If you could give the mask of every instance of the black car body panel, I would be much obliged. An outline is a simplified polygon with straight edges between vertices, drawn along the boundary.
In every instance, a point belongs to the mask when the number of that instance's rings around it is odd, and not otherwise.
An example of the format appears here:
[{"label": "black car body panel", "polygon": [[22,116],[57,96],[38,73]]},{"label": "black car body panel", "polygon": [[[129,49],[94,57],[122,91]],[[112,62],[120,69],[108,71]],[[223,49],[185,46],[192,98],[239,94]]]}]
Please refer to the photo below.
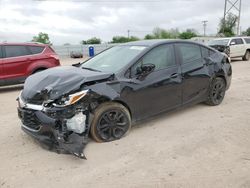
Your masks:
[{"label": "black car body panel", "polygon": [[[147,46],[148,48],[144,50],[120,70],[114,73],[107,73],[83,69],[79,66],[75,67],[63,67],[53,68],[31,76],[26,81],[22,92],[18,99],[19,103],[18,112],[23,124],[23,129],[31,135],[47,145],[50,149],[73,154],[79,157],[84,158],[82,151],[88,141],[88,135],[90,128],[91,121],[94,110],[102,103],[108,101],[115,101],[125,106],[129,111],[133,122],[147,118],[158,113],[171,110],[182,106],[199,103],[205,101],[208,96],[208,90],[214,77],[221,77],[225,80],[227,89],[229,88],[231,82],[232,70],[226,56],[206,46],[192,42],[175,40],[152,40],[128,43],[123,45]],[[167,68],[156,70],[142,77],[134,76],[131,74],[133,66],[152,50],[157,47],[165,44],[170,45],[174,48],[174,65]],[[184,44],[191,44],[207,50],[208,55],[202,57],[191,63],[184,63],[180,48]],[[63,99],[63,97],[84,90],[88,94],[71,106],[59,107],[54,104]],[[77,115],[86,117],[84,131],[80,132],[75,132],[69,129],[68,123]]]}]

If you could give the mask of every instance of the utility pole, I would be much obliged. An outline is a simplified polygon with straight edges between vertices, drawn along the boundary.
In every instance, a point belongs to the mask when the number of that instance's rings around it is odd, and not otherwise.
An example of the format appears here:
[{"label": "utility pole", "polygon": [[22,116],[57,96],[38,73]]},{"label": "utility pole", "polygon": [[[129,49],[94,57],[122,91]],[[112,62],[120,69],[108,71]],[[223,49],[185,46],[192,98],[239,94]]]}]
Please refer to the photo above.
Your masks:
[{"label": "utility pole", "polygon": [[[233,10],[237,12],[237,18],[238,16],[237,23],[237,35],[240,35],[240,26],[241,12],[242,0],[225,0],[224,11],[223,21],[225,25],[226,16]],[[223,29],[224,31],[224,26]]]},{"label": "utility pole", "polygon": [[130,30],[127,30],[128,36],[128,40],[130,37]]},{"label": "utility pole", "polygon": [[209,21],[205,20],[203,22],[202,20],[204,31],[204,38],[206,35],[206,30],[207,22]]}]

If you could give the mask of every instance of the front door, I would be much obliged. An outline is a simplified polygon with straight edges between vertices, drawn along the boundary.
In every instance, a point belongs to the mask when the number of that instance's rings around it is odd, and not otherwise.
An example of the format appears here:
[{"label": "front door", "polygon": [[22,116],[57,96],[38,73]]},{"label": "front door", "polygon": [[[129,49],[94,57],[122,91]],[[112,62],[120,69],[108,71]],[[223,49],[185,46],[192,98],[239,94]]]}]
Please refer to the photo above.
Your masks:
[{"label": "front door", "polygon": [[[132,67],[131,72],[132,77],[131,80],[131,90],[126,97],[129,99],[128,103],[135,111],[135,119],[142,119],[149,116],[159,113],[163,111],[171,109],[181,105],[181,98],[182,94],[181,85],[182,80],[181,75],[181,70],[179,66],[176,62],[174,47],[171,43],[166,45],[162,45],[154,48],[141,58],[141,60]],[[136,70],[142,66],[143,65],[152,64],[156,65],[154,71],[149,74],[142,79],[137,76]]]}]

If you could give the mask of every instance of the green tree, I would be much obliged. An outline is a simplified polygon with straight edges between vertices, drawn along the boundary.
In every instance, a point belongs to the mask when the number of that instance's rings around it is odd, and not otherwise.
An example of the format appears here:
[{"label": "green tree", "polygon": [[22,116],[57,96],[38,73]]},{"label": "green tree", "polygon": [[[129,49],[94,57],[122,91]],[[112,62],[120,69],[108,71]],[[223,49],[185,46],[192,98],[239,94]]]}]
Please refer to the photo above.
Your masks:
[{"label": "green tree", "polygon": [[171,37],[171,38],[175,39],[179,37],[180,33],[178,29],[178,28],[173,29],[173,28],[168,31],[170,33]]},{"label": "green tree", "polygon": [[130,43],[132,41],[136,41],[141,40],[139,38],[135,36],[131,36],[129,39]]},{"label": "green tree", "polygon": [[33,36],[32,42],[37,42],[45,44],[52,44],[50,41],[49,37],[47,33],[40,32],[38,35],[39,36]]},{"label": "green tree", "polygon": [[182,39],[190,39],[194,37],[197,37],[197,34],[195,30],[193,29],[187,29],[187,30],[179,34],[179,38]]},{"label": "green tree", "polygon": [[87,44],[87,41],[86,40],[82,40],[80,43],[80,44],[85,45]]},{"label": "green tree", "polygon": [[231,37],[235,35],[234,31],[235,29],[238,18],[237,16],[231,13],[229,13],[225,19],[225,20],[222,18],[219,24],[219,30],[218,34],[222,34],[227,37]]},{"label": "green tree", "polygon": [[250,36],[250,26],[247,30],[242,33],[243,35]]},{"label": "green tree", "polygon": [[147,34],[144,38],[145,40],[154,39],[155,39],[155,36],[151,34]]},{"label": "green tree", "polygon": [[101,43],[101,39],[95,37],[88,39],[86,42],[86,44],[100,44]]},{"label": "green tree", "polygon": [[154,27],[152,34],[148,34],[143,38],[146,39],[169,39],[178,38],[179,33],[178,29],[173,29],[167,30],[157,27],[155,29]]},{"label": "green tree", "polygon": [[131,36],[130,38],[123,36],[114,36],[112,39],[111,43],[124,43],[134,41],[136,41],[141,40],[139,38],[135,36]]},{"label": "green tree", "polygon": [[129,39],[127,37],[123,36],[114,36],[112,39],[111,43],[124,43],[129,42]]}]

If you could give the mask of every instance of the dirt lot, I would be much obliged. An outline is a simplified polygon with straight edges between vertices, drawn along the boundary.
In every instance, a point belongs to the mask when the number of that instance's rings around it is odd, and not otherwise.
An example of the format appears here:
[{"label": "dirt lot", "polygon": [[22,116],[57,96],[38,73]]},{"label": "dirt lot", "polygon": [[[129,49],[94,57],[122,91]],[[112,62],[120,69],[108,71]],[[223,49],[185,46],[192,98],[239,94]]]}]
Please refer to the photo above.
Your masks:
[{"label": "dirt lot", "polygon": [[[0,123],[1,127],[0,136],[0,187],[83,187],[154,187],[246,187],[250,187],[250,62],[232,61],[233,71],[233,78],[231,88],[226,94],[224,102],[219,107],[211,107],[201,104],[192,107],[161,115],[149,121],[140,123],[132,129],[129,135],[118,141],[101,144],[91,141],[85,150],[88,160],[81,160],[70,155],[60,155],[42,149],[38,143],[20,130],[20,123],[16,111],[16,98],[21,89],[20,87],[9,87],[0,89]],[[69,60],[64,60],[62,64],[70,64]],[[80,61],[76,59],[74,63]]]}]

